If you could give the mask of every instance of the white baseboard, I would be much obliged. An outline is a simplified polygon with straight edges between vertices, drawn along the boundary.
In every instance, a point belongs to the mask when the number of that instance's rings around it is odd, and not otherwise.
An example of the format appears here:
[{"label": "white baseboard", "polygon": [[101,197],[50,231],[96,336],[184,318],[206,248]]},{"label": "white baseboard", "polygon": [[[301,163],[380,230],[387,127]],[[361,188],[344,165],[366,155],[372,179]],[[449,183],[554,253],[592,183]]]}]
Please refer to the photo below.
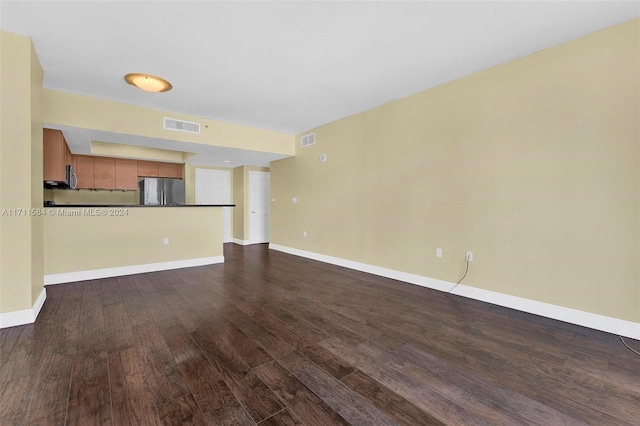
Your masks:
[{"label": "white baseboard", "polygon": [[32,309],[33,311],[33,323],[36,320],[38,315],[46,300],[46,288],[43,287],[43,288],[36,301]]},{"label": "white baseboard", "polygon": [[[640,323],[633,322],[588,312],[491,291],[463,285],[459,285],[451,292],[454,294],[489,303],[566,322],[631,338],[640,340]],[[417,285],[441,291],[447,291],[454,287],[455,283],[440,280],[367,264],[274,244],[270,244],[269,248],[275,250],[376,275],[398,280]]]},{"label": "white baseboard", "polygon": [[602,315],[537,301],[482,289],[468,286],[460,285],[451,293],[485,302],[566,322],[635,339],[640,340],[640,323],[633,322]]},{"label": "white baseboard", "polygon": [[23,310],[4,313],[0,313],[0,329],[27,324],[34,323],[46,299],[46,288],[43,288],[32,308]]},{"label": "white baseboard", "polygon": [[233,238],[233,243],[241,245],[245,245],[262,244],[267,243],[262,241],[258,242],[249,240],[243,240]]},{"label": "white baseboard", "polygon": [[385,277],[442,291],[448,291],[455,284],[449,282],[413,274],[376,266],[334,257],[273,244],[269,244],[269,248],[275,250],[332,264]]},{"label": "white baseboard", "polygon": [[211,257],[199,258],[137,265],[91,270],[54,274],[44,276],[44,284],[49,285],[89,280],[119,276],[159,271],[206,265],[224,263],[224,256],[215,256]]}]

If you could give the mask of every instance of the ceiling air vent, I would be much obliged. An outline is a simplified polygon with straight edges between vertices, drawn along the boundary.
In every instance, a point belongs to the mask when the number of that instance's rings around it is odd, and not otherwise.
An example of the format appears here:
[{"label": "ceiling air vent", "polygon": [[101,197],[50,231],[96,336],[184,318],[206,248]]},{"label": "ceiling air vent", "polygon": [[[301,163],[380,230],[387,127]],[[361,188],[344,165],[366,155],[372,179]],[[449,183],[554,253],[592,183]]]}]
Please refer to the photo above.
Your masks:
[{"label": "ceiling air vent", "polygon": [[174,119],[165,117],[163,125],[164,129],[184,132],[198,134],[200,133],[200,124],[192,122]]},{"label": "ceiling air vent", "polygon": [[301,147],[306,147],[315,144],[315,133],[310,133],[312,134],[308,134],[301,137]]}]

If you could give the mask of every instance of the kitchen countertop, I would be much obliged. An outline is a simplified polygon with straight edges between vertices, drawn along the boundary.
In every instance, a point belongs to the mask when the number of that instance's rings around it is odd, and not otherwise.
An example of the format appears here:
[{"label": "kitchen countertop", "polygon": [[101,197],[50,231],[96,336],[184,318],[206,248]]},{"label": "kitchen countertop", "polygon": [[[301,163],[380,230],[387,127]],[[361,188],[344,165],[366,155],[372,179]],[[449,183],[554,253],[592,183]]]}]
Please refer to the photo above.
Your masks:
[{"label": "kitchen countertop", "polygon": [[235,207],[235,204],[199,204],[177,205],[148,205],[126,204],[58,204],[54,205],[44,205],[45,208],[141,208],[167,208],[190,207]]}]

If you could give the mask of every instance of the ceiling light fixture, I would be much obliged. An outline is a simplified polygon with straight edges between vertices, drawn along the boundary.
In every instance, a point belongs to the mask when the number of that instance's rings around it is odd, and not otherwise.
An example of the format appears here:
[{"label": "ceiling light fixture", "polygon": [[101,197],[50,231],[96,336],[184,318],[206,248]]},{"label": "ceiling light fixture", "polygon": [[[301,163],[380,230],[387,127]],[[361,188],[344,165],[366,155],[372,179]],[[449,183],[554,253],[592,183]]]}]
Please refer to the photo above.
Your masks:
[{"label": "ceiling light fixture", "polygon": [[137,87],[144,91],[151,92],[165,92],[172,89],[172,85],[167,81],[159,77],[147,74],[131,73],[124,76],[125,81],[129,84]]}]

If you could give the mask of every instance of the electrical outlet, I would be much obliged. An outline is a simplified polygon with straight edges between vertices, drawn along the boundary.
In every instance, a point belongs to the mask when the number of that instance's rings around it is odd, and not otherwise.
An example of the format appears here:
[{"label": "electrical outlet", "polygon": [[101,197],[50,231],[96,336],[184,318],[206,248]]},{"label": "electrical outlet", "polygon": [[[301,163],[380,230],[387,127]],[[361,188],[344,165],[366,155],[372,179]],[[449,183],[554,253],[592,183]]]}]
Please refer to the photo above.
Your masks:
[{"label": "electrical outlet", "polygon": [[294,204],[298,203],[298,201],[297,197],[292,197],[292,203]]},{"label": "electrical outlet", "polygon": [[303,231],[303,237],[307,237],[307,231]]},{"label": "electrical outlet", "polygon": [[467,251],[466,254],[466,260],[469,262],[473,261],[473,252],[469,251]]},{"label": "electrical outlet", "polygon": [[169,245],[169,238],[166,238],[166,236],[163,240],[163,244],[165,245]]},{"label": "electrical outlet", "polygon": [[444,255],[443,254],[442,248],[437,248],[436,251],[436,256],[440,258]]}]

